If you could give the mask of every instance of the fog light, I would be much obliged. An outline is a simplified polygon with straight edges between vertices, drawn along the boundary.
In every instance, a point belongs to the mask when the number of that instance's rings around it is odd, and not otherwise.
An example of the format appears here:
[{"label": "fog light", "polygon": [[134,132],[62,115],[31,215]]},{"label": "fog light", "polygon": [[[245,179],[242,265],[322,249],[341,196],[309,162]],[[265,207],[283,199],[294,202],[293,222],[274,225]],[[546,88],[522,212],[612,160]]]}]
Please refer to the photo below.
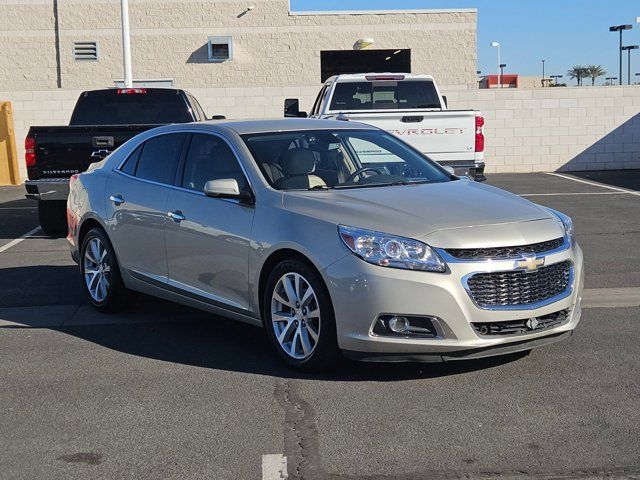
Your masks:
[{"label": "fog light", "polygon": [[388,320],[388,325],[389,329],[395,333],[404,333],[408,331],[410,326],[409,321],[406,317],[393,317]]}]

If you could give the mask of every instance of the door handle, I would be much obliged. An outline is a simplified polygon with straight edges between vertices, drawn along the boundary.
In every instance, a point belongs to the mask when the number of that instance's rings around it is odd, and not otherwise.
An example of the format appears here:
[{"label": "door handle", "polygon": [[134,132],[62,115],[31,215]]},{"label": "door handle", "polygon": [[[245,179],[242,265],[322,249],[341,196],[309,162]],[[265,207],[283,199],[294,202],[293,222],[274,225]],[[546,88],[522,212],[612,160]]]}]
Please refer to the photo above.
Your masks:
[{"label": "door handle", "polygon": [[124,198],[120,195],[111,195],[109,198],[109,200],[115,204],[117,206],[119,206],[125,202]]},{"label": "door handle", "polygon": [[177,210],[177,211],[167,213],[168,217],[174,220],[174,222],[179,223],[186,218],[181,211]]}]

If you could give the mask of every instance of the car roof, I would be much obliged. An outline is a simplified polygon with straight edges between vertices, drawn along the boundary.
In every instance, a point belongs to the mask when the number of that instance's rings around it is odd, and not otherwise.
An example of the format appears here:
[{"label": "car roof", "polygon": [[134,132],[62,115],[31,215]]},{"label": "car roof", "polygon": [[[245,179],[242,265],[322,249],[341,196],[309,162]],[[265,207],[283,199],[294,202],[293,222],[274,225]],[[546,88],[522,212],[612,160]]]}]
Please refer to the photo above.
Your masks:
[{"label": "car roof", "polygon": [[337,82],[368,81],[367,77],[384,77],[403,76],[404,78],[398,81],[425,80],[433,81],[434,79],[431,75],[406,73],[398,72],[400,73],[382,72],[370,72],[368,73],[346,74],[341,74],[330,77],[327,81]]},{"label": "car roof", "polygon": [[200,125],[206,125],[216,127],[223,127],[233,131],[238,134],[279,132],[290,131],[331,129],[332,130],[363,129],[376,130],[373,126],[357,122],[322,119],[294,118],[282,118],[278,119],[252,120],[212,120],[200,123]]}]

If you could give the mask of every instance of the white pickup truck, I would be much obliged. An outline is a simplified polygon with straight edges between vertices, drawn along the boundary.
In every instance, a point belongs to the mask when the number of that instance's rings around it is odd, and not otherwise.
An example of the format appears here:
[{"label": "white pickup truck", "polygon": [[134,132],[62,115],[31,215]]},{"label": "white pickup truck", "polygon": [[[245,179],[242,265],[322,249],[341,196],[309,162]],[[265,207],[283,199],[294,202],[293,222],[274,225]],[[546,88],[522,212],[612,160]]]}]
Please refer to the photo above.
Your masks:
[{"label": "white pickup truck", "polygon": [[[466,175],[479,181],[485,180],[483,118],[479,112],[474,110],[447,110],[446,97],[442,96],[433,78],[429,75],[389,73],[368,73],[364,74],[344,74],[331,77],[325,81],[309,113],[300,111],[298,99],[285,99],[284,111],[286,117],[332,118],[357,121],[375,126],[394,134],[442,165],[453,168],[457,175]],[[358,152],[360,157],[368,157],[366,163],[384,162],[384,152],[373,152],[363,145],[363,152]]]}]

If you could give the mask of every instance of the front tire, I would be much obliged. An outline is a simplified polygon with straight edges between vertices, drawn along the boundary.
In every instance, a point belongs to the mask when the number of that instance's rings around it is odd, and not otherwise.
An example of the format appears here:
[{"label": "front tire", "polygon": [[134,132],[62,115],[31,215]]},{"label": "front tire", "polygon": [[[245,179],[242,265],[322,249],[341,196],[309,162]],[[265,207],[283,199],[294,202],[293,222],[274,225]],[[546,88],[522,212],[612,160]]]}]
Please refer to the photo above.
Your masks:
[{"label": "front tire", "polygon": [[120,309],[126,304],[129,294],[121,277],[118,261],[113,248],[105,232],[99,228],[94,228],[87,233],[83,240],[80,252],[80,268],[82,275],[84,291],[90,303],[97,309],[104,312],[116,311]]},{"label": "front tire", "polygon": [[320,275],[309,265],[298,260],[292,259],[282,261],[272,271],[268,279],[263,300],[263,318],[268,335],[279,356],[291,367],[303,371],[321,371],[330,369],[335,366],[340,356],[337,341],[334,311],[328,291]]},{"label": "front tire", "polygon": [[48,235],[55,236],[64,235],[67,231],[66,202],[62,201],[44,201],[40,200],[38,203],[38,214],[40,226],[44,233]]}]

